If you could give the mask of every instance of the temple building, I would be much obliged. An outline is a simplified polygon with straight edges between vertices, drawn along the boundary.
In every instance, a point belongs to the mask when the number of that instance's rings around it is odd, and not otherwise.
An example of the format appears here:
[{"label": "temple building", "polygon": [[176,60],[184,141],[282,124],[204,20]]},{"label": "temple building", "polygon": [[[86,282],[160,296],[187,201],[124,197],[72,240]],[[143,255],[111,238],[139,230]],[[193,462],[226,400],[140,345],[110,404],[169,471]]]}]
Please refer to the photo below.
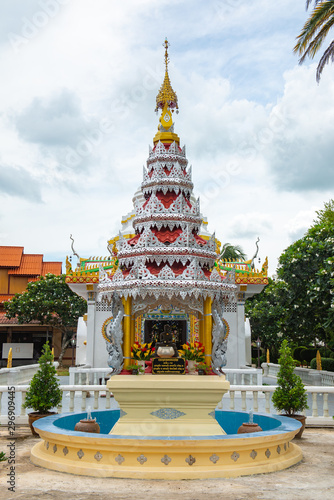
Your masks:
[{"label": "temple building", "polygon": [[218,370],[223,366],[238,368],[250,362],[250,337],[245,330],[244,305],[246,299],[261,291],[267,283],[267,258],[259,272],[255,270],[254,259],[243,262],[228,262],[223,259],[220,242],[215,235],[208,232],[206,219],[201,212],[200,201],[193,195],[192,171],[187,161],[185,146],[180,146],[180,138],[174,130],[174,114],[179,113],[178,98],[171,85],[168,69],[168,42],[165,40],[165,76],[156,99],[156,111],[161,113],[158,126],[144,171],[142,184],[133,197],[133,209],[123,218],[120,233],[108,240],[109,257],[79,258],[75,270],[67,257],[66,280],[71,289],[88,301],[87,315],[79,320],[77,338],[77,363],[94,367],[106,367],[107,363],[118,372],[129,364],[131,348],[134,342],[154,342],[167,323],[171,329],[178,349],[187,341],[199,340],[204,344],[206,363]]}]

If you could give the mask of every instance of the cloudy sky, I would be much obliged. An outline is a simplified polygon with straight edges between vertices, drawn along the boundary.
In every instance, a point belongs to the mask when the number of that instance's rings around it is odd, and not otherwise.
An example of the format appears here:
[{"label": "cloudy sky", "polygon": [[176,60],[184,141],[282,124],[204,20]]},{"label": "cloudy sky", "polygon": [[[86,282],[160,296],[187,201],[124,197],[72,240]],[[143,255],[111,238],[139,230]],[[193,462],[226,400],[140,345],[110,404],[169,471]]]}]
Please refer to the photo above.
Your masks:
[{"label": "cloudy sky", "polygon": [[164,77],[163,40],[167,36],[170,43],[170,78],[179,100],[180,113],[176,118],[175,130],[187,148],[188,161],[192,164],[196,195],[200,196],[203,215],[208,216],[209,228],[222,241],[241,245],[250,259],[254,252],[256,237],[260,237],[260,256],[263,261],[268,254],[271,274],[275,272],[278,257],[289,244],[302,235],[314,218],[314,212],[333,196],[334,178],[334,67],[326,67],[320,85],[315,84],[315,62],[300,66],[292,50],[296,37],[307,17],[304,0],[251,0],[122,0],[12,0],[1,3],[0,10],[0,245],[23,245],[26,253],[44,253],[46,260],[62,260],[71,253],[69,235],[73,233],[76,251],[83,257],[107,255],[106,241],[119,231],[121,217],[132,209],[132,196],[142,181],[142,170],[159,121],[154,112],[155,98]]}]

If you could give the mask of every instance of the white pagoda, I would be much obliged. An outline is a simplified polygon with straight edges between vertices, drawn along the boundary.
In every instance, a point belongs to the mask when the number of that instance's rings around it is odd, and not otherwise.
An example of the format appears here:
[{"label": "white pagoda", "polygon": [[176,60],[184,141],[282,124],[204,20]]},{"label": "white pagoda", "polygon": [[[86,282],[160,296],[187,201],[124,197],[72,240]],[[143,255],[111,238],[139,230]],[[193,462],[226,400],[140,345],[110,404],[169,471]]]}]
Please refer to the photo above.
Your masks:
[{"label": "white pagoda", "polygon": [[143,182],[133,198],[133,209],[122,221],[122,228],[118,235],[108,241],[109,257],[101,258],[79,259],[77,267],[74,271],[68,259],[66,280],[71,289],[88,301],[87,315],[79,321],[77,343],[77,364],[83,364],[93,368],[111,367],[117,374],[130,363],[132,345],[136,342],[150,342],[166,323],[171,327],[180,346],[187,341],[199,340],[205,345],[205,362],[218,372],[225,365],[230,368],[238,368],[250,362],[250,337],[245,333],[244,304],[247,298],[261,291],[267,283],[267,258],[260,272],[254,270],[254,261],[238,262],[227,262],[220,259],[220,243],[214,234],[209,234],[206,228],[207,222],[200,210],[200,201],[193,196],[192,170],[188,165],[185,148],[180,146],[180,139],[174,131],[173,113],[178,113],[178,99],[171,85],[168,72],[168,43],[166,39],[165,44],[165,78],[156,99],[156,110],[161,112],[158,128],[143,173]]}]

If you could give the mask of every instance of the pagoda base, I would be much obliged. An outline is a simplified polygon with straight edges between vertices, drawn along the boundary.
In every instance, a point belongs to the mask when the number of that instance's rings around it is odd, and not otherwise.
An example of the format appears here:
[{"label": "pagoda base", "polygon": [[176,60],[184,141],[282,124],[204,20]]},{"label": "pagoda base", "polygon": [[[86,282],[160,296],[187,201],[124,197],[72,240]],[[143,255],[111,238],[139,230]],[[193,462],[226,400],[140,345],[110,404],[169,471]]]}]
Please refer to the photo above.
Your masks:
[{"label": "pagoda base", "polygon": [[113,394],[121,409],[121,417],[109,433],[115,436],[214,436],[224,435],[225,433],[214,417],[215,408],[229,388],[229,383],[224,376],[215,376],[201,377],[197,375],[156,375],[146,374],[141,377],[115,375],[107,383],[107,387]]}]

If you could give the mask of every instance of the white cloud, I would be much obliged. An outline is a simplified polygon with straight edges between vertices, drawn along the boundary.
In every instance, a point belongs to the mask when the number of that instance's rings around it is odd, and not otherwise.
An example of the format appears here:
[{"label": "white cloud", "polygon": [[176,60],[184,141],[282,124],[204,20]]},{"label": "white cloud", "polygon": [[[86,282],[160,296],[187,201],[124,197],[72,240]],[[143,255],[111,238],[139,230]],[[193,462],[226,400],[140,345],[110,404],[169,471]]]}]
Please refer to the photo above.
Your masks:
[{"label": "white cloud", "polygon": [[[43,252],[61,259],[70,249],[69,233],[74,234],[80,255],[104,254],[106,241],[119,230],[121,216],[131,210],[133,194],[141,182],[142,170],[158,123],[154,113],[155,97],[162,82],[164,71],[162,42],[166,34],[170,42],[170,77],[180,103],[175,129],[186,146],[195,184],[195,192],[201,195],[203,211],[220,240],[242,245],[249,257],[253,255],[255,238],[261,236],[261,250],[274,270],[277,257],[290,242],[295,226],[287,222],[312,206],[320,206],[331,197],[332,172],[327,168],[332,157],[333,107],[332,69],[326,67],[320,87],[315,86],[314,67],[298,68],[292,50],[294,39],[306,17],[303,4],[284,0],[274,4],[266,0],[216,0],[212,3],[201,0],[128,0],[117,2],[87,0],[64,0],[56,15],[52,17],[17,49],[10,44],[9,33],[24,36],[24,18],[33,24],[44,0],[13,1],[3,5],[0,23],[0,60],[3,76],[0,97],[0,132],[2,140],[0,167],[0,199],[1,245],[23,244],[28,252]],[[303,195],[310,186],[318,188]]]},{"label": "white cloud", "polygon": [[297,67],[286,73],[285,78],[286,82],[283,96],[273,110],[279,113],[284,124],[282,131],[274,136],[272,142],[266,152],[266,156],[277,185],[280,189],[295,191],[304,191],[330,189],[334,187],[334,171],[333,167],[334,145],[333,139],[334,133],[334,67],[326,68],[319,86],[315,81],[315,64],[309,67]]}]

